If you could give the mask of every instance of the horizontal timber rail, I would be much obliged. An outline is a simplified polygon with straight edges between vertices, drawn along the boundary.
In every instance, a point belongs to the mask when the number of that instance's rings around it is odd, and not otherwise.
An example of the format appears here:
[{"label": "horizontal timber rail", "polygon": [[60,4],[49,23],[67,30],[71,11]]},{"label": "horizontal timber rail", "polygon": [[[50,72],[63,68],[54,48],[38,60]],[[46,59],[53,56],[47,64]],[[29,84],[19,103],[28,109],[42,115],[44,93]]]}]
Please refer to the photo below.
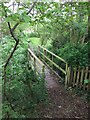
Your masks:
[{"label": "horizontal timber rail", "polygon": [[[66,61],[62,58],[56,55],[45,48],[41,46],[38,46],[38,49],[39,53],[42,57],[43,62],[46,63],[47,66],[58,76],[61,80],[65,80],[65,85],[67,85],[67,71],[68,65]],[[64,69],[54,62],[54,58],[56,58],[65,64],[65,69]],[[53,68],[54,67],[55,67],[61,72],[64,74],[64,78],[61,77]],[[51,66],[48,64],[47,64],[46,60],[50,62],[52,65]],[[50,59],[47,54],[48,52],[51,56],[51,57]],[[40,56],[39,55],[39,57],[40,57]]]},{"label": "horizontal timber rail", "polygon": [[62,58],[53,53],[45,48],[41,46],[38,47],[41,48],[49,53],[60,60],[67,64],[67,62]]},{"label": "horizontal timber rail", "polygon": [[[33,69],[37,71],[35,72],[38,72],[42,74],[44,74],[45,70],[45,66],[40,60],[30,49],[31,48],[28,48],[29,58],[31,59],[32,63],[31,64]],[[38,65],[41,65],[39,66],[37,66],[37,65],[38,62]]]}]

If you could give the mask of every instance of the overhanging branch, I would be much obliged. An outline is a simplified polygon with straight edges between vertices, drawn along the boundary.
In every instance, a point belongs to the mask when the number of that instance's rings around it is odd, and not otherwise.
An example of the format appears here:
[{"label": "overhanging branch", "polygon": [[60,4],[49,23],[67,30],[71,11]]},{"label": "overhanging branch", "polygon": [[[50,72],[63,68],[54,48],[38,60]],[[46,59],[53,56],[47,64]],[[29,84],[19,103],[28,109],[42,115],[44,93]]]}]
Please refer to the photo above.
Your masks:
[{"label": "overhanging branch", "polygon": [[[27,13],[27,15],[31,12],[34,7],[36,3],[35,1]],[[17,22],[11,30],[13,32],[19,24],[21,22]]]}]

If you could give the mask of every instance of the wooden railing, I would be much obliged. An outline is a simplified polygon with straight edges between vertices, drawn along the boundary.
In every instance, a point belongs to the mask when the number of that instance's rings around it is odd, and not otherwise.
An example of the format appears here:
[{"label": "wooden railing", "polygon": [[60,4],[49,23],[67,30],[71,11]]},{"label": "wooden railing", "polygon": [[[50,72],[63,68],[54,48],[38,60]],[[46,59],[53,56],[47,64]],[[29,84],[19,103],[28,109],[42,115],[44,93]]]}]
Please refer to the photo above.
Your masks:
[{"label": "wooden railing", "polygon": [[[58,76],[61,80],[65,80],[65,86],[67,86],[67,73],[68,65],[66,61],[60,57],[51,52],[45,48],[41,46],[38,46],[38,51],[40,55],[39,54],[39,58],[41,54],[42,58],[41,58],[44,63]],[[65,64],[65,68],[64,69],[60,66],[54,62],[54,58],[56,58]],[[55,67],[64,74],[64,78],[63,78],[53,69],[53,65]],[[51,58],[48,57],[47,54],[51,55]],[[49,61],[50,64],[47,64],[46,60]],[[51,66],[49,65],[52,64]]]},{"label": "wooden railing", "polygon": [[45,68],[45,66],[40,60],[30,49],[29,47],[28,50],[28,55],[30,59],[30,63],[32,67],[32,69],[34,69],[37,73],[41,74],[44,74]]},{"label": "wooden railing", "polygon": [[[45,64],[49,67],[59,78],[65,82],[65,87],[74,87],[86,90],[90,89],[90,83],[88,82],[89,83],[85,83],[85,79],[87,81],[90,81],[90,69],[89,67],[79,68],[81,67],[77,68],[74,68],[68,65],[68,64],[65,60],[51,52],[45,48],[41,46],[38,47],[39,58],[34,54],[35,53],[31,51],[29,47],[28,50],[28,52],[30,60],[30,64],[32,65],[32,68],[40,74],[40,73],[44,75],[45,75]],[[57,64],[56,63],[54,60],[54,58],[55,58],[60,61],[64,63],[63,64],[66,66],[63,68]],[[52,68],[56,67],[60,72],[64,74],[64,75],[63,79],[61,75],[60,75]],[[41,63],[41,60],[45,63],[46,64]]]},{"label": "wooden railing", "polygon": [[[90,80],[90,71],[89,67],[79,68],[81,67],[78,68],[68,67],[67,75],[68,81],[67,82],[68,86],[76,87],[77,88],[81,88],[85,90],[86,88],[86,90],[90,89],[90,82],[89,84]],[[87,83],[84,82],[87,81]]]},{"label": "wooden railing", "polygon": [[[85,84],[84,81],[86,80],[90,81],[90,71],[89,67],[83,68],[76,68],[70,67],[66,61],[60,57],[51,52],[45,48],[41,46],[39,46],[38,49],[40,59],[56,74],[60,79],[65,81],[65,86],[67,87],[69,86],[79,88],[85,89],[83,90],[88,89],[86,90],[90,89],[90,84]],[[54,58],[57,58],[57,60],[61,61],[65,64],[65,68],[64,69],[60,66],[54,62]],[[53,66],[54,66],[64,74],[64,78],[61,77],[53,68]],[[48,56],[51,55],[51,57]],[[49,63],[46,62],[49,61]],[[50,65],[51,63],[52,65]]]}]

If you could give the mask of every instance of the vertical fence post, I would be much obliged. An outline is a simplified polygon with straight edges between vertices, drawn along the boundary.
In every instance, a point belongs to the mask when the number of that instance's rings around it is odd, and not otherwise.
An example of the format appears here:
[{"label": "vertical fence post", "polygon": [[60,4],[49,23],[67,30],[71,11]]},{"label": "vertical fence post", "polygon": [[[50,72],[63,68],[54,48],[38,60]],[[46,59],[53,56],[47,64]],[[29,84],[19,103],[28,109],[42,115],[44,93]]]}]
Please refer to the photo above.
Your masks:
[{"label": "vertical fence post", "polygon": [[45,65],[43,65],[42,68],[42,74],[45,79]]},{"label": "vertical fence post", "polygon": [[68,67],[67,74],[68,78],[67,83],[68,87],[70,84],[70,73],[71,75],[70,67]]},{"label": "vertical fence post", "polygon": [[70,69],[70,75],[69,86],[72,86],[73,78],[73,68],[71,64]]},{"label": "vertical fence post", "polygon": [[66,62],[66,70],[65,81],[65,87],[67,87],[68,81],[68,64]]},{"label": "vertical fence post", "polygon": [[[53,62],[54,62],[54,59],[53,58],[54,58],[52,54],[52,63]],[[54,66],[53,67],[53,63],[52,65],[52,70]]]},{"label": "vertical fence post", "polygon": [[79,87],[79,83],[80,71],[80,67],[79,65],[78,69],[77,73],[78,72],[77,76],[76,87],[77,89]]},{"label": "vertical fence post", "polygon": [[84,68],[82,68],[81,73],[80,84],[80,88],[82,88],[83,84],[83,80],[84,72]]},{"label": "vertical fence post", "polygon": [[[85,76],[84,80],[86,80],[88,75],[88,67],[86,67],[85,72]],[[86,86],[84,83],[83,89],[85,90]]]},{"label": "vertical fence post", "polygon": [[45,57],[44,55],[44,62],[46,59],[45,60],[46,53],[46,49],[44,49],[44,53]]},{"label": "vertical fence post", "polygon": [[[44,48],[42,48],[42,52],[44,55]],[[43,55],[42,57],[43,61],[45,57]]]},{"label": "vertical fence post", "polygon": [[75,66],[74,70],[74,74],[73,81],[73,88],[75,86],[76,74],[76,70],[77,70]]}]

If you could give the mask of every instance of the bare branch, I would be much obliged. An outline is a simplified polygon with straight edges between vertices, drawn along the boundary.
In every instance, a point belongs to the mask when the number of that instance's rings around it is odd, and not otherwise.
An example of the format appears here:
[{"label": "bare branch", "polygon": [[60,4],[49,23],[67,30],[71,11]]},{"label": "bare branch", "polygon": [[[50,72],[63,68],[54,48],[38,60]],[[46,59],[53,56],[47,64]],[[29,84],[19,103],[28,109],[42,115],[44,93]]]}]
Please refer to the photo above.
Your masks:
[{"label": "bare branch", "polygon": [[20,41],[17,41],[11,53],[6,62],[4,66],[4,68],[6,68],[9,62],[13,55],[13,54],[15,51],[19,42]]},{"label": "bare branch", "polygon": [[11,28],[10,22],[8,22],[8,24],[11,36],[12,36],[17,43],[18,39],[15,37],[13,32]]},{"label": "bare branch", "polygon": [[11,30],[12,32],[13,34],[13,32],[19,24],[19,22],[17,22]]},{"label": "bare branch", "polygon": [[34,7],[36,3],[35,1],[27,13],[27,15],[31,12]]}]

